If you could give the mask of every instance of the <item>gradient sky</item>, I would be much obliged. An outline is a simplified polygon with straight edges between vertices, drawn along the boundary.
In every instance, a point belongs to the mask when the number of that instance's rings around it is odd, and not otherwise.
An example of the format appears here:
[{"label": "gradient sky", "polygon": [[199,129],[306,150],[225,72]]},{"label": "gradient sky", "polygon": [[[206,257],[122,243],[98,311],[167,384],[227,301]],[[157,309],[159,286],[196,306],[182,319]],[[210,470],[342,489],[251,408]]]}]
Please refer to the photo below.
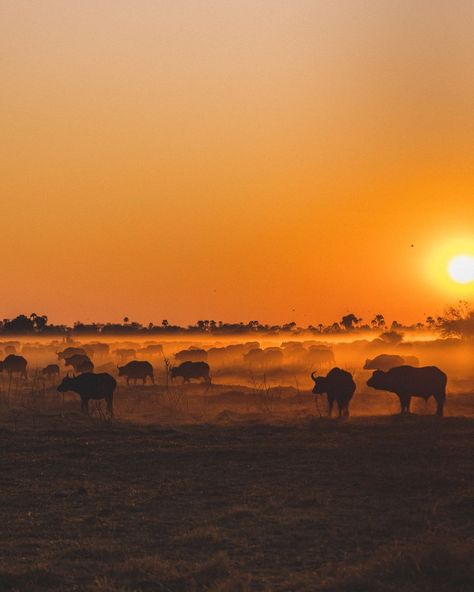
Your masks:
[{"label": "gradient sky", "polygon": [[2,281],[0,316],[8,317],[21,312],[47,313],[53,321],[134,319],[186,323],[197,319],[328,322],[352,311],[366,318],[381,311],[390,319],[415,321],[461,299],[474,299],[474,285],[458,286],[445,276],[446,258],[459,252],[474,253],[474,5],[471,0],[212,0],[0,0],[1,125],[0,170]]}]

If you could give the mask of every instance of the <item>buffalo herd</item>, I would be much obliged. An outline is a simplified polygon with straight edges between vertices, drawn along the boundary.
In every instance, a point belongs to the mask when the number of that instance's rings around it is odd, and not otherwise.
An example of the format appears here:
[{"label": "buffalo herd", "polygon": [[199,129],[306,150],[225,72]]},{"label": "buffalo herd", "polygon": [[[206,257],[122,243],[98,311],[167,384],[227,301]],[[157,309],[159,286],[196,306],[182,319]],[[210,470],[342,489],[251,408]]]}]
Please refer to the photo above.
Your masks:
[{"label": "buffalo herd", "polygon": [[[333,353],[327,348],[316,345],[305,348],[298,342],[289,342],[282,347],[261,349],[256,343],[244,344],[207,350],[192,348],[175,353],[175,360],[180,364],[168,367],[171,380],[180,378],[184,384],[194,380],[200,380],[210,386],[211,382],[210,366],[206,360],[212,360],[217,364],[236,360],[238,356],[250,365],[254,364],[262,368],[267,363],[282,364],[300,354],[313,364],[319,362],[318,366],[331,366],[334,361]],[[435,366],[419,367],[418,358],[383,354],[365,362],[364,369],[374,371],[366,384],[372,389],[392,392],[399,398],[401,415],[409,413],[411,398],[417,397],[427,400],[432,396],[437,404],[436,414],[442,417],[445,403],[447,375]],[[109,413],[113,414],[113,397],[117,382],[109,372],[94,372],[93,356],[109,354],[108,344],[93,344],[86,347],[68,347],[57,354],[59,360],[63,361],[66,368],[71,368],[74,373],[72,377],[67,374],[57,388],[59,392],[73,391],[80,396],[82,410],[87,413],[89,400],[105,399]],[[334,404],[337,405],[339,416],[348,416],[350,403],[356,390],[356,384],[351,373],[335,366],[324,376],[317,376],[315,372],[310,374],[314,384],[312,394],[325,394],[327,398],[328,416],[332,415]],[[128,385],[138,381],[156,383],[151,362],[132,359],[118,368],[118,377],[123,377]],[[13,374],[27,379],[27,360],[22,356],[10,352],[0,364],[0,372],[4,372],[11,381]],[[49,364],[39,372],[43,380],[54,381],[60,377],[59,364]],[[163,354],[162,345],[149,345],[139,350],[141,354],[150,355]],[[136,350],[124,348],[114,352],[121,361],[136,355]]]}]

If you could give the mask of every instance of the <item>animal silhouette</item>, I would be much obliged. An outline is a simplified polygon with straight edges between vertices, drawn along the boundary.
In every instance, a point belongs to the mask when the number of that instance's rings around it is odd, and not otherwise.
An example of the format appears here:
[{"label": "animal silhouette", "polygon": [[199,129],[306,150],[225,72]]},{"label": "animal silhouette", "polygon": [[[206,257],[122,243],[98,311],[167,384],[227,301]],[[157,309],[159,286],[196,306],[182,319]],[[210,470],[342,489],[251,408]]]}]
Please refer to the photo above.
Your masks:
[{"label": "animal silhouette", "polygon": [[328,414],[331,418],[334,402],[338,404],[339,416],[340,418],[342,415],[349,416],[349,404],[355,392],[356,385],[350,373],[337,367],[332,369],[325,377],[321,376],[315,377],[315,371],[311,375],[314,382],[313,394],[321,394],[326,393],[328,402]]},{"label": "animal silhouette", "polygon": [[52,379],[58,377],[60,373],[60,369],[58,365],[56,364],[49,364],[41,370],[41,374],[44,378],[48,379]]},{"label": "animal silhouette", "polygon": [[0,372],[6,371],[10,379],[14,374],[18,374],[27,379],[27,360],[23,356],[19,356],[14,354],[9,354],[4,360],[0,362]]},{"label": "animal silhouette", "polygon": [[143,381],[143,384],[147,384],[146,383],[147,378],[150,378],[152,383],[154,384],[154,378],[153,367],[150,362],[145,361],[141,361],[133,360],[127,364],[118,368],[118,375],[126,377],[127,385],[130,383],[130,380],[134,380],[135,385],[139,379]]},{"label": "animal silhouette", "polygon": [[76,354],[72,356],[65,359],[65,366],[71,366],[75,373],[79,373],[92,372],[94,368],[94,364],[87,355]]},{"label": "animal silhouette", "polygon": [[202,379],[209,384],[211,383],[210,372],[210,366],[205,362],[199,362],[185,361],[177,367],[173,367],[171,370],[171,379],[182,377],[184,383],[190,382],[191,379]]},{"label": "animal silhouette", "polygon": [[116,380],[109,373],[85,373],[78,376],[72,377],[68,376],[64,377],[57,390],[62,393],[70,391],[77,393],[81,399],[81,409],[83,413],[89,413],[89,400],[100,400],[105,399],[108,413],[113,416],[113,397],[117,384]]},{"label": "animal silhouette", "polygon": [[390,369],[386,372],[379,370],[375,371],[372,376],[367,382],[368,386],[377,390],[383,390],[395,393],[399,397],[401,410],[400,414],[406,414],[410,412],[410,402],[412,396],[419,397],[428,400],[430,396],[434,397],[437,403],[437,409],[436,414],[442,417],[446,398],[446,389],[447,377],[445,373],[435,366],[430,366],[418,368],[407,365],[404,365]]}]

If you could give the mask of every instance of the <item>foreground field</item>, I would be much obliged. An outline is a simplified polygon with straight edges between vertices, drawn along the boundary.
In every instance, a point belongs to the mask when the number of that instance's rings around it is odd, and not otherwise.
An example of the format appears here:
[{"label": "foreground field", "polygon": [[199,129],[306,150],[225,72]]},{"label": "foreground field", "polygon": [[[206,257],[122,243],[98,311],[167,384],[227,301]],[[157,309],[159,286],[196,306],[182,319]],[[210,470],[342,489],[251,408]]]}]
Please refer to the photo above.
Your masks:
[{"label": "foreground field", "polygon": [[84,592],[290,590],[346,592],[361,591],[468,591],[474,587],[472,511],[474,492],[472,481],[474,421],[470,418],[398,417],[363,417],[344,422],[322,418],[290,423],[223,425],[188,425],[174,428],[101,421],[67,413],[62,419],[44,417],[34,426],[4,424],[1,433],[1,536],[0,590],[9,591],[75,590]]}]

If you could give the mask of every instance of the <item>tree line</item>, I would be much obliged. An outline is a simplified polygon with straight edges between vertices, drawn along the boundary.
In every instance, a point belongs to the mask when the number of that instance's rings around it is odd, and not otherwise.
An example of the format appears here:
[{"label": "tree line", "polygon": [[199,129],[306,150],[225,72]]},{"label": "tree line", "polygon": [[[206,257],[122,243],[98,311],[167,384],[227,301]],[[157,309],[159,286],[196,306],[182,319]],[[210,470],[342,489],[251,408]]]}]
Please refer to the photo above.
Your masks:
[{"label": "tree line", "polygon": [[212,320],[199,320],[194,324],[183,326],[172,324],[166,319],[157,324],[151,322],[145,325],[124,317],[122,323],[85,323],[78,321],[71,326],[49,323],[48,315],[32,313],[29,315],[21,314],[11,319],[0,320],[0,334],[7,335],[104,335],[158,335],[191,334],[229,335],[254,333],[267,335],[276,334],[298,335],[304,333],[315,335],[376,332],[382,335],[386,341],[399,342],[404,331],[419,331],[423,330],[438,331],[444,335],[474,336],[474,312],[466,302],[461,302],[456,306],[448,308],[443,316],[428,316],[424,321],[409,325],[405,325],[395,320],[388,324],[383,314],[377,314],[367,322],[353,313],[346,314],[338,321],[328,324],[319,323],[302,327],[293,322],[281,324],[262,324],[257,319],[246,322],[230,323]]}]

